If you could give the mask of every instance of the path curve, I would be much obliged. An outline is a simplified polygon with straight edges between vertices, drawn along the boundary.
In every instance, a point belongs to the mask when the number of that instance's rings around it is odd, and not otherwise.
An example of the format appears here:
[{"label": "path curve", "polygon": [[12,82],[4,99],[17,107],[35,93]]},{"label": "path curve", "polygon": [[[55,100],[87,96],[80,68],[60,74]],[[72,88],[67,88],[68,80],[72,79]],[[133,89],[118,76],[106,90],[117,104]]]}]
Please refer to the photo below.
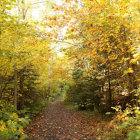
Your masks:
[{"label": "path curve", "polygon": [[95,140],[93,134],[94,136],[94,132],[93,128],[94,122],[87,119],[87,117],[78,112],[70,110],[67,109],[64,104],[61,103],[61,99],[59,98],[48,106],[46,110],[36,117],[33,120],[30,124],[26,129],[25,131],[29,137],[35,140]]}]

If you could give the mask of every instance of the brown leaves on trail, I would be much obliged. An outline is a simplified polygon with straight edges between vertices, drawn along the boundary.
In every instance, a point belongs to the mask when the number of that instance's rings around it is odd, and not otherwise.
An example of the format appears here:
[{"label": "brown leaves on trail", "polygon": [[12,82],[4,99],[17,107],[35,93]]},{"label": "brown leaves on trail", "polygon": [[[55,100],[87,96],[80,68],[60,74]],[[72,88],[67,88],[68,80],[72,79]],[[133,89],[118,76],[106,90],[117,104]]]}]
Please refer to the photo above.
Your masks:
[{"label": "brown leaves on trail", "polygon": [[74,32],[74,29],[71,29],[71,32]]},{"label": "brown leaves on trail", "polygon": [[26,128],[25,132],[29,135],[30,138],[33,138],[39,140],[45,139],[46,140],[52,140],[57,139],[62,140],[66,139],[81,140],[90,140],[94,138],[98,138],[101,134],[100,125],[95,118],[89,119],[84,115],[83,115],[80,113],[75,111],[71,111],[65,108],[66,107],[62,104],[61,104],[59,100],[57,100],[48,106],[48,108],[41,114],[34,118],[30,125]]}]

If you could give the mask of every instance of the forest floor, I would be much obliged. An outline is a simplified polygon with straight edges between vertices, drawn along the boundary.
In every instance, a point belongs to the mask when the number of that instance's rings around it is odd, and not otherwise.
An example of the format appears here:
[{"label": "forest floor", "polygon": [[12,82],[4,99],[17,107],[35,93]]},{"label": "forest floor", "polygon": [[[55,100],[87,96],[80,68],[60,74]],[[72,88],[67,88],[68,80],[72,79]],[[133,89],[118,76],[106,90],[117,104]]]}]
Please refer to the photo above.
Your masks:
[{"label": "forest floor", "polygon": [[26,133],[30,138],[30,140],[32,139],[35,140],[97,140],[101,139],[100,136],[102,135],[103,131],[102,132],[99,128],[104,127],[104,122],[102,125],[99,121],[99,120],[94,117],[88,117],[80,112],[69,109],[62,103],[60,98],[50,104],[48,106],[45,110],[34,118],[33,119],[29,126],[27,127],[25,131]]}]

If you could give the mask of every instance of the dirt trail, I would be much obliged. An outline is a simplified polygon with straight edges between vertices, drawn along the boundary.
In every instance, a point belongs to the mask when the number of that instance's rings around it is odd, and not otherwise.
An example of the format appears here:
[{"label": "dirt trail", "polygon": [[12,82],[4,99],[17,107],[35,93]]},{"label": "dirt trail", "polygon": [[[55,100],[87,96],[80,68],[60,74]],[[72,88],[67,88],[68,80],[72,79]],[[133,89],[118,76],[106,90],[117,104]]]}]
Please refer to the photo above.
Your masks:
[{"label": "dirt trail", "polygon": [[27,126],[26,132],[29,136],[31,138],[35,140],[95,140],[93,135],[94,135],[93,125],[96,123],[92,121],[87,119],[86,117],[78,112],[69,110],[61,103],[61,99],[57,99],[57,100],[51,103],[44,112],[33,119],[33,120],[28,127]]}]

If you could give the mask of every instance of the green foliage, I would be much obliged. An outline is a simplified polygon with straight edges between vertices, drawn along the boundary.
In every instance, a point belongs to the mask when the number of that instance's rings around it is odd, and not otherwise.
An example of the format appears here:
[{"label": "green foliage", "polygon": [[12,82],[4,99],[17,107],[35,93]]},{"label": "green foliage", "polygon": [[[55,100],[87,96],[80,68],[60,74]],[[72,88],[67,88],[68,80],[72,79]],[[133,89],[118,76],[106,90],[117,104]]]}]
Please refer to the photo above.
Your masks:
[{"label": "green foliage", "polygon": [[35,102],[37,103],[34,103],[28,106],[25,106],[24,109],[18,111],[19,116],[29,116],[27,117],[31,118],[35,116],[45,108],[49,101],[48,99],[44,100],[46,99],[40,99]]},{"label": "green foliage", "polygon": [[114,118],[110,123],[109,125],[110,129],[109,130],[104,137],[110,139],[123,139],[132,140],[136,139],[134,140],[139,140],[140,138],[140,112],[139,107],[133,107],[129,106],[125,109],[127,110],[122,111],[120,106],[118,107],[114,107],[113,110],[114,108],[117,112],[117,114]]},{"label": "green foliage", "polygon": [[98,110],[99,108],[100,100],[100,96],[97,91],[98,91],[98,85],[96,85],[95,80],[96,82],[98,81],[91,78],[93,77],[87,76],[86,77],[82,74],[84,74],[84,69],[80,68],[78,61],[75,65],[75,67],[73,71],[73,78],[75,83],[71,85],[70,85],[66,95],[66,100],[71,101],[69,102],[74,102],[78,109],[84,110],[87,109],[93,110],[96,109]]},{"label": "green foliage", "polygon": [[27,117],[23,118],[19,118],[18,114],[14,112],[16,111],[15,110],[13,106],[9,104],[4,101],[0,101],[0,109],[1,107],[0,116],[0,139],[8,139],[10,140],[15,139],[19,139],[17,138],[23,139],[27,138],[27,135],[24,134],[23,129],[24,128],[29,124],[29,119]]}]

